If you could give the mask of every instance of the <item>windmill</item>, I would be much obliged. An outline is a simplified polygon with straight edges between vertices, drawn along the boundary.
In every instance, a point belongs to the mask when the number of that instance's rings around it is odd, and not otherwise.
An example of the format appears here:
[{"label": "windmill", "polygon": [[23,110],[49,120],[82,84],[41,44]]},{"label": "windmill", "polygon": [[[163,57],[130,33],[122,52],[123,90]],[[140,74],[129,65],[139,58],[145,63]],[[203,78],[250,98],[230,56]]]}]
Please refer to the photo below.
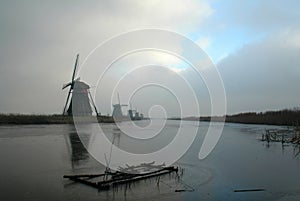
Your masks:
[{"label": "windmill", "polygon": [[[71,80],[72,81],[68,83],[63,85],[62,89],[64,90],[65,88],[70,87],[69,90],[66,102],[64,106],[63,113],[63,115],[69,115],[69,116],[74,114],[77,115],[90,116],[92,115],[92,111],[91,104],[91,102],[93,106],[98,117],[98,113],[96,107],[96,106],[89,91],[90,87],[89,85],[81,81],[80,82],[80,77],[75,79],[76,73],[76,71],[78,67],[79,54],[77,54],[73,72]],[[69,102],[69,106],[67,110],[67,108]]]},{"label": "windmill", "polygon": [[139,113],[137,109],[131,109],[133,108],[131,103],[130,102],[130,107],[128,111],[128,115],[131,120],[140,120],[144,119],[144,115],[141,113]]},{"label": "windmill", "polygon": [[115,120],[120,120],[124,118],[126,116],[123,116],[122,109],[123,106],[129,106],[125,104],[120,104],[120,100],[119,93],[117,94],[118,96],[118,104],[113,104],[113,111],[112,115]]},{"label": "windmill", "polygon": [[128,111],[128,115],[131,120],[134,120],[134,117],[133,112],[134,112],[136,111],[132,109],[132,105],[130,102],[130,107]]}]

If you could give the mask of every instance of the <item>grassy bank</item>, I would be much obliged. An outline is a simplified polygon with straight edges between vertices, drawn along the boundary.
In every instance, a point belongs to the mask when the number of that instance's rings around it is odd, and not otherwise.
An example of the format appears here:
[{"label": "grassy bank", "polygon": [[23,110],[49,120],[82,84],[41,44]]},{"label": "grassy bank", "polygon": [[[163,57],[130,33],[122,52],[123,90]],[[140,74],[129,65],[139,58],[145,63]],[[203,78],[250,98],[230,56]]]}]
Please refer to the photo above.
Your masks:
[{"label": "grassy bank", "polygon": [[[72,116],[54,115],[33,115],[15,114],[0,114],[0,125],[11,124],[73,124],[73,118]],[[112,118],[107,116],[102,116],[98,117],[98,122],[105,123],[112,123],[114,122]]]}]

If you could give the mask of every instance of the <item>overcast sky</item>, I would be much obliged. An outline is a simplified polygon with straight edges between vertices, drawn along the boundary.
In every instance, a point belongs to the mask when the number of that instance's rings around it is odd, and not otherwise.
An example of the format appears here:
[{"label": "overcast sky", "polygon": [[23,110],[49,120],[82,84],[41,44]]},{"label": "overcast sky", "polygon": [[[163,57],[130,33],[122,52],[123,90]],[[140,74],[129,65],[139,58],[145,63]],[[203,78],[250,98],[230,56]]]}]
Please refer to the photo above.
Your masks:
[{"label": "overcast sky", "polygon": [[[61,113],[67,94],[67,90],[61,90],[62,85],[70,81],[76,54],[80,52],[80,63],[100,43],[115,35],[136,29],[151,28],[172,30],[189,38],[205,50],[217,67],[223,80],[226,92],[228,113],[273,110],[300,106],[300,1],[294,0],[248,0],[244,1],[228,0],[213,0],[209,1],[199,0],[175,0],[153,1],[125,0],[118,1],[0,1],[0,8],[0,95],[0,113],[25,113],[44,114]],[[147,114],[151,104],[169,105],[167,99],[173,96],[155,88],[144,91],[140,90],[140,100],[132,100],[135,107]],[[149,68],[137,75],[138,71],[134,72],[131,76],[140,78],[152,76],[163,79],[167,77],[171,85],[179,82],[173,76],[172,71],[176,74],[192,77],[184,67],[178,66],[165,72],[165,69],[158,70],[154,66],[149,73]],[[196,86],[194,91],[201,100],[203,114],[209,114],[210,108],[205,106],[209,101],[208,93],[200,90],[206,87],[199,87],[199,93]],[[101,95],[97,95],[96,103],[101,113],[111,113],[111,104],[101,103]],[[111,71],[112,80],[121,76],[126,67],[119,67]],[[119,89],[121,100],[127,100],[128,96],[125,89]],[[170,116],[177,115],[178,105],[172,109],[169,103]],[[194,115],[192,106],[186,114]],[[194,87],[198,84],[191,78],[190,82]],[[182,101],[188,103],[189,99],[187,95]],[[123,61],[119,65],[127,66],[128,62]],[[149,55],[143,55],[144,61],[149,59]],[[92,90],[97,90],[96,86],[92,86]],[[161,55],[159,59],[166,60]],[[147,107],[142,105],[144,100]],[[199,86],[203,85],[200,79]]]}]

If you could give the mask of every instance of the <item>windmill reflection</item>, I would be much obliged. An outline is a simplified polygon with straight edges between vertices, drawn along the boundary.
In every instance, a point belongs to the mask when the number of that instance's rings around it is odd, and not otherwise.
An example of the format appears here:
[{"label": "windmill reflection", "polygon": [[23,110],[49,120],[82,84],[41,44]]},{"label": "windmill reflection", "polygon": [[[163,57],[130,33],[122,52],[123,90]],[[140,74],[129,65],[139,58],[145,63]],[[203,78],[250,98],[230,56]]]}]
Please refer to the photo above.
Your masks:
[{"label": "windmill reflection", "polygon": [[118,146],[120,145],[120,141],[121,131],[117,126],[117,128],[113,128],[113,141],[112,139],[113,143],[114,144]]},{"label": "windmill reflection", "polygon": [[76,131],[70,131],[66,140],[68,145],[69,155],[71,163],[72,169],[76,168],[76,167],[81,165],[85,163],[89,160],[89,154],[88,152],[82,143]]},{"label": "windmill reflection", "polygon": [[[80,139],[77,133],[75,127],[72,126],[68,131],[68,133],[65,137],[66,142],[68,150],[70,160],[73,171],[75,169],[81,168],[87,164],[85,163],[89,163],[94,160],[93,159],[85,147],[84,144],[89,144],[90,139],[91,135],[87,134],[87,135],[82,134]],[[113,145],[119,146],[120,144],[121,129],[113,127],[110,131],[111,134],[112,132],[111,138],[112,136],[111,141]],[[112,156],[112,146],[109,155],[107,155],[109,162],[110,163]]]}]

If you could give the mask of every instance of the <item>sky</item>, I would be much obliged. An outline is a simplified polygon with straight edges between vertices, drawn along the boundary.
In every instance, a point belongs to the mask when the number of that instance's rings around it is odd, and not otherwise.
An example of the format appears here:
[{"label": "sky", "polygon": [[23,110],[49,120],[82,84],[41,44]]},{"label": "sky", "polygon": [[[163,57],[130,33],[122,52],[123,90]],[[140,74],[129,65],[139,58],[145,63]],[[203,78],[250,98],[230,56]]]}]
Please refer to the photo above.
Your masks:
[{"label": "sky", "polygon": [[[188,38],[199,45],[207,54],[216,67],[224,84],[228,114],[251,111],[262,111],[298,107],[300,103],[300,11],[300,2],[296,0],[247,0],[243,1],[227,0],[168,0],[160,1],[156,0],[90,1],[0,1],[0,95],[0,113],[54,114],[62,112],[68,90],[61,90],[63,84],[70,81],[75,60],[76,54],[80,52],[80,64],[101,43],[116,35],[139,29],[161,29],[175,32]],[[145,52],[141,54],[130,55],[111,68],[101,86],[90,84],[92,93],[96,95],[96,104],[102,114],[111,113],[111,103],[116,103],[116,91],[120,94],[121,102],[132,103],[134,108],[148,115],[161,105],[165,107],[169,116],[177,116],[181,106],[174,98],[172,90],[162,92],[163,89],[153,85],[142,88],[133,93],[136,84],[141,85],[140,80],[168,80],[168,86],[177,91],[181,104],[189,105],[192,95],[196,94],[202,115],[209,115],[211,110],[211,100],[210,93],[204,81],[194,76],[185,63],[170,55]],[[131,72],[131,79],[124,79],[123,87],[112,90],[119,79],[128,74],[134,65],[142,64],[146,67]],[[195,105],[191,104],[183,111],[184,115],[194,115]],[[186,93],[185,83],[191,84],[193,92]],[[110,101],[104,102],[109,95]],[[182,78],[187,79],[181,85]],[[131,86],[130,90],[125,86]]]}]

